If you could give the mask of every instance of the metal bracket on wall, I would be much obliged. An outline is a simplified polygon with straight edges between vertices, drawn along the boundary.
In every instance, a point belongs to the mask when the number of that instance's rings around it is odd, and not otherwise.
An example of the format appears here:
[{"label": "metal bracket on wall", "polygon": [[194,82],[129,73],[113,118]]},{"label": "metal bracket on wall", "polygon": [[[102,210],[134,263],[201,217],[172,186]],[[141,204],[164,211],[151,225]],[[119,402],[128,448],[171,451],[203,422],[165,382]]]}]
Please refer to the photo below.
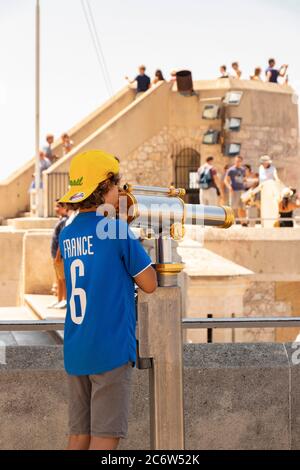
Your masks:
[{"label": "metal bracket on wall", "polygon": [[151,369],[152,367],[152,358],[141,358],[139,352],[139,342],[137,339],[137,356],[136,365],[137,369],[142,370]]}]

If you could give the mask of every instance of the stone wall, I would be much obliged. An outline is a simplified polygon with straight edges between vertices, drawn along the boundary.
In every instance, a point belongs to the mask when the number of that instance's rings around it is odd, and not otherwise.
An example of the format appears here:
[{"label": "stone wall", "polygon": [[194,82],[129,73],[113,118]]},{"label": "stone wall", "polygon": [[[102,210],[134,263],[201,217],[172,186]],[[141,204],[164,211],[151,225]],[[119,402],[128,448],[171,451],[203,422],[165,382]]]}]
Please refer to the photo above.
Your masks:
[{"label": "stone wall", "polygon": [[[175,182],[175,174],[176,156],[182,150],[188,148],[195,150],[200,154],[199,165],[205,162],[208,156],[213,155],[215,159],[215,165],[221,175],[226,164],[231,164],[234,159],[223,156],[221,145],[203,145],[202,141],[204,134],[210,126],[221,129],[221,122],[214,126],[209,123],[199,119],[199,127],[166,126],[156,135],[144,143],[121,161],[121,172],[125,181],[130,181],[134,184],[169,186],[171,182]],[[237,134],[232,133],[230,141],[242,143],[242,154],[246,163],[251,164],[254,171],[258,171],[260,157],[265,154],[271,155],[283,182],[288,185],[294,187],[299,187],[298,162],[297,158],[298,152],[298,133],[296,128],[288,129],[264,127],[246,126]]]},{"label": "stone wall", "polygon": [[[289,302],[277,301],[276,296],[276,282],[251,282],[244,296],[244,317],[289,317],[292,315],[291,310],[291,306]],[[259,329],[249,328],[236,330],[235,337],[236,342],[260,342],[258,341],[272,342],[276,341],[277,337],[276,333],[278,329],[274,328],[261,328]],[[295,340],[297,335],[293,336]]]},{"label": "stone wall", "polygon": [[[246,345],[186,345],[184,352],[184,387],[186,448],[198,450],[207,449],[265,450],[276,449],[300,449],[300,400],[299,396],[300,378],[299,351],[293,349],[291,345],[277,344],[258,344]],[[63,370],[62,346],[28,346],[18,347],[8,346],[7,351],[7,364],[0,364],[0,410],[1,414],[0,449],[11,450],[62,449],[66,447],[67,435],[67,407],[68,397],[66,376]],[[121,449],[149,449],[150,434],[149,423],[149,384],[147,371],[134,370],[129,425],[129,439],[122,442]]]},{"label": "stone wall", "polygon": [[21,302],[23,277],[23,245],[24,231],[13,232],[15,231],[6,227],[0,227],[0,251],[1,255],[0,268],[0,307],[18,306]]}]

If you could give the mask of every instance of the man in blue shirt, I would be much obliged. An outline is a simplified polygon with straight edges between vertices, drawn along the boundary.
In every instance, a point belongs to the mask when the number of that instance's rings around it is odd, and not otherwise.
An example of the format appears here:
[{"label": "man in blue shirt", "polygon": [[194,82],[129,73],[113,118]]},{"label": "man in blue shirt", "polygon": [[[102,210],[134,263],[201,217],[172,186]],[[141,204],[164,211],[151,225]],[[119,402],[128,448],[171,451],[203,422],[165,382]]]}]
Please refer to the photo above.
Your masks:
[{"label": "man in blue shirt", "polygon": [[151,82],[150,77],[145,74],[146,68],[143,64],[139,68],[139,73],[135,78],[135,79],[131,81],[128,77],[125,77],[131,85],[132,84],[137,81],[137,96],[141,93],[143,93],[147,91],[150,87],[151,86]]},{"label": "man in blue shirt", "polygon": [[108,207],[110,212],[118,208],[119,190],[119,163],[116,158],[102,151],[89,151],[74,157],[70,167],[70,191],[59,201],[71,204],[73,209],[80,211],[74,221],[60,233],[60,250],[64,263],[68,301],[64,340],[64,359],[69,382],[70,398],[69,416],[70,434],[68,449],[112,450],[117,448],[120,438],[127,437],[128,409],[132,367],[136,360],[134,282],[147,293],[152,293],[156,288],[156,274],[151,265],[151,260],[126,223],[115,218],[108,218],[103,215]]},{"label": "man in blue shirt", "polygon": [[241,198],[245,191],[245,182],[246,172],[245,168],[243,164],[243,156],[236,156],[234,165],[228,169],[224,182],[229,191],[229,195],[230,205],[239,219],[241,220],[242,225],[247,226],[246,217],[246,212],[244,204]]},{"label": "man in blue shirt", "polygon": [[286,64],[282,66],[279,70],[274,68],[276,64],[275,59],[269,59],[269,66],[266,70],[266,74],[267,82],[276,83],[278,83],[278,77],[284,77],[286,74],[288,67]]}]

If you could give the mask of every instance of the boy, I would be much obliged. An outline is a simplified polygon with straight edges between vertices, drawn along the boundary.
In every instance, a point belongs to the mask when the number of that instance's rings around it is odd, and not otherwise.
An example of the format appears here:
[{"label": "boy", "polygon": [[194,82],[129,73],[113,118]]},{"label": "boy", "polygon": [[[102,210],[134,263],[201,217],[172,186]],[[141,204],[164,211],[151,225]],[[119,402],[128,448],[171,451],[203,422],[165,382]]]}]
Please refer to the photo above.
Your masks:
[{"label": "boy", "polygon": [[151,267],[151,260],[125,223],[120,220],[105,217],[96,213],[98,207],[105,204],[105,208],[118,208],[119,188],[119,163],[116,158],[102,151],[88,151],[83,154],[75,156],[70,165],[70,191],[59,201],[71,204],[74,210],[80,211],[71,224],[65,228],[60,237],[60,250],[64,260],[68,302],[64,340],[64,352],[65,366],[68,376],[70,395],[69,417],[70,433],[68,450],[113,450],[117,448],[120,438],[126,438],[132,366],[136,360],[134,282],[147,293],[152,293],[157,285],[155,270]]}]

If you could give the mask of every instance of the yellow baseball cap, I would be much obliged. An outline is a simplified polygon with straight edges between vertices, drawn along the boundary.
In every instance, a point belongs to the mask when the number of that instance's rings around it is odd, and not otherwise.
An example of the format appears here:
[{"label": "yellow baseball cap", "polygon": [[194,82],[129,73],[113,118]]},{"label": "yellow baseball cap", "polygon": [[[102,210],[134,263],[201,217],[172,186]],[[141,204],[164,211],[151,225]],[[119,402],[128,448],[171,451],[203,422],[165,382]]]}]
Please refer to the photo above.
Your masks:
[{"label": "yellow baseball cap", "polygon": [[90,150],[75,156],[71,161],[69,173],[69,191],[58,201],[64,203],[78,203],[88,198],[92,194],[99,184],[107,179],[110,173],[117,174],[119,173],[119,161],[112,155],[100,150]]}]

